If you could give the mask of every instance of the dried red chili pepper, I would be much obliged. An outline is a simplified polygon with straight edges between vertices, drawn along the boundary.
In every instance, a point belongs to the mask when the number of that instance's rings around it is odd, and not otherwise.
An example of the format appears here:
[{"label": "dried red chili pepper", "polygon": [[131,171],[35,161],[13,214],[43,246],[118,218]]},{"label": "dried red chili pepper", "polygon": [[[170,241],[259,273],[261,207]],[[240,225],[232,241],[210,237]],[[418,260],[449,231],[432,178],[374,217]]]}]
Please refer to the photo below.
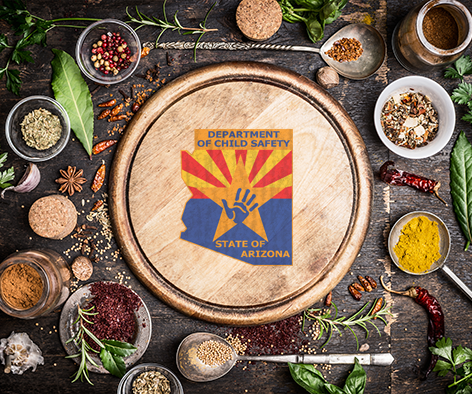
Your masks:
[{"label": "dried red chili pepper", "polygon": [[357,290],[351,285],[348,288],[348,289],[350,293],[356,301],[359,301],[362,297],[361,293]]},{"label": "dried red chili pepper", "polygon": [[330,307],[332,303],[332,291],[330,291],[327,295],[325,299],[325,303],[324,301],[325,306]]},{"label": "dried red chili pepper", "polygon": [[95,211],[99,209],[104,203],[103,200],[99,200],[95,202],[91,210],[91,211]]},{"label": "dried red chili pepper", "polygon": [[383,299],[382,298],[378,298],[370,314],[371,315],[375,317],[373,318],[376,319],[377,319],[377,316],[374,316],[375,315],[378,313],[381,308],[383,303]]},{"label": "dried red chili pepper", "polygon": [[111,139],[107,140],[105,140],[98,143],[94,145],[92,150],[93,154],[98,154],[102,152],[112,146],[117,143],[117,140]]},{"label": "dried red chili pepper", "polygon": [[121,115],[110,116],[110,119],[109,117],[108,122],[112,122],[119,121],[125,119],[126,119],[126,115],[125,114],[121,114]]},{"label": "dried red chili pepper", "polygon": [[101,120],[105,118],[111,114],[111,110],[110,109],[106,109],[102,111],[98,116],[98,120]]},{"label": "dried red chili pepper", "polygon": [[100,107],[111,107],[115,105],[117,101],[115,100],[117,99],[112,99],[110,100],[105,102],[98,105]]},{"label": "dried red chili pepper", "polygon": [[113,116],[118,115],[120,111],[121,111],[123,107],[123,103],[121,103],[115,107],[111,110],[111,115]]},{"label": "dried red chili pepper", "polygon": [[389,166],[393,166],[395,162],[387,161],[381,166],[380,171],[380,178],[385,182],[391,185],[404,186],[409,186],[423,192],[428,192],[433,194],[447,206],[447,204],[438,194],[438,190],[440,187],[441,183],[438,181],[431,180],[424,177],[420,176],[400,170],[394,169],[388,169]]},{"label": "dried red chili pepper", "polygon": [[370,284],[363,276],[359,275],[357,277],[362,286],[365,290],[365,291],[370,292],[373,290],[371,285]]},{"label": "dried red chili pepper", "polygon": [[370,284],[373,289],[377,288],[377,284],[375,280],[371,277],[369,276],[365,276],[365,278]]},{"label": "dried red chili pepper", "polygon": [[[380,278],[383,288],[391,293],[408,296],[415,299],[415,302],[423,307],[428,312],[428,330],[427,334],[428,346],[431,347],[435,345],[437,341],[444,337],[445,332],[444,321],[444,315],[441,306],[435,297],[431,296],[427,290],[418,286],[416,287],[412,287],[408,290],[403,292],[394,291],[386,287],[382,275]],[[427,369],[424,374],[424,380],[434,368],[438,359],[438,355],[431,355],[431,359]]]},{"label": "dried red chili pepper", "polygon": [[95,175],[94,179],[92,183],[91,188],[94,192],[97,192],[102,186],[104,182],[105,178],[105,173],[106,169],[105,164],[102,164],[97,171]]}]

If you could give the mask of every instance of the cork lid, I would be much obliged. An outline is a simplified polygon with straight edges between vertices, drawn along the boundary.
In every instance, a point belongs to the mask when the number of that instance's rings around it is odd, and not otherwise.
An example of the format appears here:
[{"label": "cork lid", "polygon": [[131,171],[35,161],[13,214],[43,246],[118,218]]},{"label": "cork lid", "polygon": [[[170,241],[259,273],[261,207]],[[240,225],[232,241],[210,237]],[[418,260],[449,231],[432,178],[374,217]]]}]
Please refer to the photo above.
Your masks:
[{"label": "cork lid", "polygon": [[260,41],[268,39],[277,32],[281,25],[282,21],[282,12],[280,6],[276,0],[242,0],[237,9],[236,14],[236,21],[238,26],[244,35],[251,40]]},{"label": "cork lid", "polygon": [[65,197],[60,195],[51,195],[39,199],[32,204],[29,213],[29,222],[32,229],[36,234],[46,238],[57,239],[61,239],[70,234],[77,224],[77,212],[73,203]]}]

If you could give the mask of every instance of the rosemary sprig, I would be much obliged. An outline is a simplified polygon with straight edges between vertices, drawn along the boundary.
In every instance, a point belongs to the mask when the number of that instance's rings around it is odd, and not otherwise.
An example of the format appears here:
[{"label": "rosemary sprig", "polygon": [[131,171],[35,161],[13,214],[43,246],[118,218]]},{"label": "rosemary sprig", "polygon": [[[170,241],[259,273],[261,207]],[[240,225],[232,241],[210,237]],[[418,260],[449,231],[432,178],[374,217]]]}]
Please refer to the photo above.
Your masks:
[{"label": "rosemary sprig", "polygon": [[73,376],[73,382],[78,381],[79,377],[82,382],[84,377],[89,384],[93,385],[89,378],[89,372],[87,368],[87,360],[96,367],[100,367],[90,356],[89,352],[99,353],[99,351],[94,350],[87,342],[84,337],[84,334],[88,335],[90,338],[98,344],[101,349],[105,347],[97,337],[93,334],[84,325],[84,321],[90,324],[94,324],[85,316],[90,316],[97,315],[99,312],[92,312],[94,306],[88,309],[83,309],[78,306],[78,316],[73,325],[79,324],[79,328],[77,334],[65,342],[67,344],[73,341],[79,349],[79,353],[67,356],[65,358],[73,358],[80,357],[81,360],[78,371]]},{"label": "rosemary sprig", "polygon": [[[203,21],[196,28],[190,27],[184,27],[180,22],[177,16],[178,11],[177,10],[173,16],[173,20],[169,20],[166,13],[166,4],[167,0],[165,0],[163,4],[163,11],[164,19],[160,19],[153,16],[149,17],[139,11],[136,5],[136,10],[137,18],[130,14],[127,6],[126,11],[129,18],[128,23],[136,23],[139,25],[134,29],[137,30],[145,26],[152,26],[162,29],[155,41],[156,45],[163,34],[166,30],[177,31],[182,35],[199,34],[197,41],[197,44],[206,32],[216,31],[219,29],[208,29],[206,26],[207,19],[210,13],[216,4],[216,1],[207,12]],[[195,44],[194,53],[194,59],[196,62],[196,46]]]},{"label": "rosemary sprig", "polygon": [[358,350],[359,348],[359,343],[358,338],[353,329],[354,326],[362,327],[366,332],[366,339],[369,335],[369,332],[367,323],[371,324],[377,331],[380,337],[381,334],[379,328],[371,321],[378,318],[387,326],[387,321],[381,316],[386,315],[392,315],[389,311],[391,307],[387,307],[386,303],[383,304],[380,310],[372,314],[377,300],[376,298],[373,303],[367,314],[362,314],[369,304],[368,302],[357,312],[355,314],[348,318],[346,316],[338,317],[338,309],[334,303],[331,304],[334,308],[334,316],[331,315],[332,311],[331,309],[326,310],[325,308],[310,308],[305,311],[303,317],[302,332],[304,328],[306,320],[311,320],[319,323],[320,331],[316,339],[320,340],[325,331],[328,333],[328,337],[324,344],[320,347],[322,348],[328,344],[332,337],[333,331],[336,330],[341,336],[342,334],[340,327],[348,330],[354,335]]},{"label": "rosemary sprig", "polygon": [[[89,384],[93,385],[89,377],[89,372],[87,366],[87,361],[95,367],[100,367],[91,357],[90,352],[99,354],[103,367],[113,375],[122,378],[126,372],[126,366],[123,357],[127,357],[135,352],[138,349],[129,343],[112,340],[99,340],[90,330],[85,327],[84,323],[94,324],[86,317],[97,315],[99,312],[93,312],[94,306],[88,309],[82,309],[78,304],[78,316],[73,325],[79,324],[79,328],[76,335],[65,342],[67,344],[73,341],[80,351],[72,355],[66,356],[66,358],[73,358],[80,357],[81,359],[78,371],[74,374],[72,383],[80,379],[82,382],[84,377]],[[87,342],[84,336],[85,334],[100,346],[100,351],[93,349]]]}]

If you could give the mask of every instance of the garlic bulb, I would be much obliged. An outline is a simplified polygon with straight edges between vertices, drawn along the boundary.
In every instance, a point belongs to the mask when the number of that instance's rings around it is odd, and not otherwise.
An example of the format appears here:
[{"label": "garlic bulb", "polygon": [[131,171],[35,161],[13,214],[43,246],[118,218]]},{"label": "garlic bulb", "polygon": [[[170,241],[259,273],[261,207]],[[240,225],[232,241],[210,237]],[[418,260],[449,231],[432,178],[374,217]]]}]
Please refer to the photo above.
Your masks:
[{"label": "garlic bulb", "polygon": [[4,198],[4,194],[7,190],[11,190],[20,193],[26,193],[32,191],[39,183],[41,178],[39,168],[33,163],[29,163],[28,167],[20,180],[16,186],[11,186],[4,189],[1,194],[1,197]]},{"label": "garlic bulb", "polygon": [[12,332],[8,338],[4,338],[0,340],[0,362],[5,365],[4,373],[9,373],[10,371],[14,374],[21,374],[29,368],[34,372],[38,364],[43,366],[44,362],[41,350],[29,337],[27,333],[16,333]]}]

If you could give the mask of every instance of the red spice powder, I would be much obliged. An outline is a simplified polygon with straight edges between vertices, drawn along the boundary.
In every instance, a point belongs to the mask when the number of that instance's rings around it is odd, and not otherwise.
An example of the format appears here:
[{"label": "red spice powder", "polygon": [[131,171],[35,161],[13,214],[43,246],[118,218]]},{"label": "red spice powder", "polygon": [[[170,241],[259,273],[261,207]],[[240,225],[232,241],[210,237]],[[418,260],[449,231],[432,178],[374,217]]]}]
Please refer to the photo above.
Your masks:
[{"label": "red spice powder", "polygon": [[237,336],[247,345],[246,353],[251,355],[262,354],[298,353],[299,348],[303,345],[307,345],[309,341],[301,338],[300,316],[298,315],[278,322],[264,325],[251,327],[240,327],[230,328],[228,333],[234,337]]},{"label": "red spice powder", "polygon": [[[95,324],[85,323],[85,327],[91,331],[98,339],[103,339],[114,340],[131,343],[136,330],[136,325],[135,312],[141,305],[141,300],[137,295],[125,286],[117,283],[109,282],[98,282],[92,284],[90,288],[93,298],[86,308],[95,307],[93,311],[99,314],[87,318]],[[95,350],[99,350],[98,345],[92,340],[87,341]]]}]

